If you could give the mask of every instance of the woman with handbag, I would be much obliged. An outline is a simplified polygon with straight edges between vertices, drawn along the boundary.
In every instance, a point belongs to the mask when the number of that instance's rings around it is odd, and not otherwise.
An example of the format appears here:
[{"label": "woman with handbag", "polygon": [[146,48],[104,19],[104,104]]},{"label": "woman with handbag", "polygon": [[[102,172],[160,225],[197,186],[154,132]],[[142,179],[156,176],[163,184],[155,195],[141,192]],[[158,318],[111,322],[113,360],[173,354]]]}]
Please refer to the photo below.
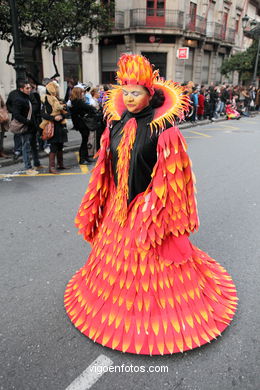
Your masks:
[{"label": "woman with handbag", "polygon": [[41,100],[43,104],[41,112],[41,115],[43,119],[39,127],[44,130],[44,128],[52,122],[54,126],[53,127],[53,136],[47,141],[50,145],[49,162],[49,172],[53,174],[57,174],[55,163],[55,157],[57,154],[57,165],[58,169],[65,169],[63,162],[63,144],[68,141],[67,137],[66,118],[68,117],[68,113],[65,109],[65,105],[61,103],[58,99],[58,84],[53,81],[46,85],[46,94],[41,96]]},{"label": "woman with handbag", "polygon": [[89,165],[95,161],[89,157],[88,146],[88,142],[89,138],[90,130],[92,130],[90,120],[96,117],[96,111],[91,105],[84,103],[84,90],[79,87],[74,87],[72,91],[70,99],[71,101],[71,105],[70,109],[72,122],[73,122],[74,128],[80,132],[82,139],[81,145],[79,151],[79,165]]},{"label": "woman with handbag", "polygon": [[1,95],[0,96],[0,157],[6,157],[8,156],[4,154],[4,149],[3,144],[5,131],[8,131],[9,117],[7,109],[4,101]]}]

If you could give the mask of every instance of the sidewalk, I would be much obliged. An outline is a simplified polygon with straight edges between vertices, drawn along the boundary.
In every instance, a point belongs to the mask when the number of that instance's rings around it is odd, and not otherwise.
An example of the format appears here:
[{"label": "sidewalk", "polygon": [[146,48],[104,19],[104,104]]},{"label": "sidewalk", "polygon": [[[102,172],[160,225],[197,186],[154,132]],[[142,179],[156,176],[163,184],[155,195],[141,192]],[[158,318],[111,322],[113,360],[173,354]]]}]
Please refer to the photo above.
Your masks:
[{"label": "sidewalk", "polygon": [[[17,164],[22,162],[22,157],[19,157],[15,162],[13,159],[13,135],[10,131],[5,133],[6,138],[4,138],[4,152],[11,157],[9,158],[0,158],[0,167],[3,167]],[[78,151],[81,143],[81,136],[79,132],[80,131],[72,130],[72,124],[71,120],[68,120],[68,142],[64,146],[64,153],[66,153],[74,151]],[[180,129],[184,129],[209,124],[214,122],[208,120],[202,120],[204,121],[199,121],[195,123],[187,122],[182,123],[179,127]],[[217,119],[214,123],[222,121],[226,121],[226,117],[224,116]],[[47,155],[44,151],[39,153],[40,158],[47,157]]]}]

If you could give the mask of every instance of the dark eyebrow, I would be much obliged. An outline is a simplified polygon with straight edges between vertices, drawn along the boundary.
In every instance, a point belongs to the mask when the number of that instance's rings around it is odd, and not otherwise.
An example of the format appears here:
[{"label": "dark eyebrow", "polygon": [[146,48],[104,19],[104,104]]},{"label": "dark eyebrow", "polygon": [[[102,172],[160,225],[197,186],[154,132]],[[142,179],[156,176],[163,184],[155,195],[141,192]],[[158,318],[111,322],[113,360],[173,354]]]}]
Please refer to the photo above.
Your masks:
[{"label": "dark eyebrow", "polygon": [[135,92],[139,92],[137,93],[142,92],[137,90],[130,91],[122,89],[123,92],[127,92],[128,94],[128,92],[132,93]]}]

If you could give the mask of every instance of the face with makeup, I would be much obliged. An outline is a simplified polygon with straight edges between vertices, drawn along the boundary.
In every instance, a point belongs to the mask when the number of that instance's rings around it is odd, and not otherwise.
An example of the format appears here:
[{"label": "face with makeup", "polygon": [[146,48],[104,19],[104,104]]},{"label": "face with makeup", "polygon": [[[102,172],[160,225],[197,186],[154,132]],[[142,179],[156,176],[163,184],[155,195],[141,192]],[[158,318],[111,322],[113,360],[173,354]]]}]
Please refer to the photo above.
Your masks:
[{"label": "face with makeup", "polygon": [[143,86],[137,85],[124,85],[123,87],[122,85],[123,100],[126,107],[129,112],[134,113],[138,113],[148,106],[152,97],[149,93]]}]

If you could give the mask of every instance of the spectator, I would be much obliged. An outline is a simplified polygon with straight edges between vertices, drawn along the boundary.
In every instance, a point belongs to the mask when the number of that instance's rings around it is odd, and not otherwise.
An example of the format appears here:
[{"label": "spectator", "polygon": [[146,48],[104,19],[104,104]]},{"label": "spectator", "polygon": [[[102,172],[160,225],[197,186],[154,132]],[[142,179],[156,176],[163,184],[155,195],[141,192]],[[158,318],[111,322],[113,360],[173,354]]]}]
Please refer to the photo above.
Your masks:
[{"label": "spectator", "polygon": [[[13,118],[19,122],[24,124],[28,126],[26,132],[20,135],[22,147],[22,153],[26,174],[30,175],[34,175],[38,174],[37,170],[32,169],[31,159],[30,154],[31,150],[30,143],[32,135],[34,125],[32,113],[32,104],[30,99],[31,87],[28,81],[24,80],[24,81],[20,80],[18,83],[18,90],[15,95],[16,97],[13,104],[12,108]],[[34,162],[36,166],[39,162],[35,158],[36,156],[34,155]]]},{"label": "spectator", "polygon": [[218,94],[216,88],[212,86],[210,86],[209,89],[209,119],[213,121],[215,120],[215,117],[214,117],[217,104],[218,98]]},{"label": "spectator", "polygon": [[9,120],[8,113],[5,103],[1,95],[0,96],[0,107],[2,115],[1,114],[0,129],[0,157],[4,157],[4,158],[8,157],[4,152],[4,140],[5,132],[8,131]]},{"label": "spectator", "polygon": [[255,106],[255,107],[258,112],[260,105],[260,85],[256,91]]},{"label": "spectator", "polygon": [[[8,112],[12,114],[12,120],[13,118],[14,103],[19,94],[19,88],[16,89],[11,91],[8,96],[6,103],[7,108]],[[13,157],[15,161],[16,160],[22,155],[22,146],[21,135],[19,134],[14,134],[14,151],[13,149],[14,155]],[[17,81],[17,85],[21,82],[23,82],[23,80],[19,79]]]},{"label": "spectator", "polygon": [[72,91],[70,101],[71,99],[71,104],[70,108],[72,123],[73,121],[74,128],[80,132],[82,138],[81,145],[79,151],[79,164],[88,165],[95,161],[89,157],[88,146],[88,141],[90,132],[86,125],[84,121],[84,115],[88,114],[92,115],[96,115],[96,110],[90,105],[84,102],[84,89],[78,87],[74,87]]},{"label": "spectator", "polygon": [[203,120],[204,118],[205,100],[205,92],[203,88],[200,91],[198,98],[198,107],[197,112],[198,118],[199,120]]},{"label": "spectator", "polygon": [[86,86],[85,84],[85,100],[87,104],[90,104],[91,97],[91,93],[90,93],[92,85],[93,84],[89,82]]},{"label": "spectator", "polygon": [[31,91],[30,98],[32,105],[33,114],[32,117],[33,123],[33,127],[30,142],[31,150],[34,162],[34,165],[37,170],[43,168],[40,163],[39,159],[38,150],[38,138],[40,130],[39,126],[41,122],[41,101],[40,96],[38,92],[37,85],[33,83],[31,83],[32,90]]},{"label": "spectator", "polygon": [[193,87],[192,90],[192,92],[190,96],[191,102],[193,107],[193,111],[191,117],[191,121],[194,122],[197,120],[197,116],[198,100],[198,91],[197,87]]},{"label": "spectator", "polygon": [[102,118],[103,120],[102,110],[100,105],[98,101],[99,97],[99,92],[98,88],[93,88],[90,93],[91,96],[89,100],[89,104],[94,107],[97,111],[97,128],[95,132],[91,131],[90,130],[89,141],[89,153],[90,155],[94,155],[97,150],[97,140],[98,142],[97,137],[99,137],[100,132],[99,127],[100,129]]},{"label": "spectator", "polygon": [[45,125],[50,121],[54,123],[54,132],[53,137],[49,139],[50,148],[49,159],[49,172],[53,174],[57,174],[58,173],[55,168],[55,156],[57,156],[58,169],[65,169],[63,162],[63,146],[64,142],[67,142],[67,135],[66,122],[65,118],[68,117],[67,111],[65,109],[65,105],[61,104],[58,98],[58,84],[53,81],[48,83],[46,87],[46,95],[43,95],[41,99],[43,104],[41,114],[43,120],[40,125],[40,129],[44,129]]},{"label": "spectator", "polygon": [[225,85],[221,88],[220,95],[220,109],[219,111],[220,115],[224,115],[225,110],[225,106],[230,97],[227,89],[229,86],[226,87]]},{"label": "spectator", "polygon": [[98,101],[99,97],[99,92],[98,88],[93,88],[90,93],[91,97],[90,96],[89,104],[96,108],[98,110],[100,109],[100,105]]},{"label": "spectator", "polygon": [[67,83],[67,87],[65,95],[64,101],[67,103],[70,98],[74,85],[74,83],[73,79],[68,79]]}]

